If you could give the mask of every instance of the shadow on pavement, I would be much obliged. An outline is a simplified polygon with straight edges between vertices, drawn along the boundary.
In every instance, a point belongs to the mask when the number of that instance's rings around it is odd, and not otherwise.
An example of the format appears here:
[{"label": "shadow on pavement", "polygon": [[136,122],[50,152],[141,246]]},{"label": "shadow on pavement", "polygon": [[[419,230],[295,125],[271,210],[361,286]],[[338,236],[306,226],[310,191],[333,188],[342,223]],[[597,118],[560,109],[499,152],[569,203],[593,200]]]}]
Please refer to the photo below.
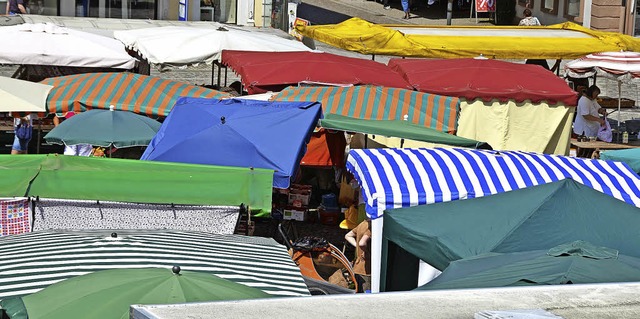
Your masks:
[{"label": "shadow on pavement", "polygon": [[315,6],[303,3],[300,3],[297,8],[297,16],[303,19],[309,20],[312,25],[337,24],[342,22],[351,18],[351,16],[329,10]]}]

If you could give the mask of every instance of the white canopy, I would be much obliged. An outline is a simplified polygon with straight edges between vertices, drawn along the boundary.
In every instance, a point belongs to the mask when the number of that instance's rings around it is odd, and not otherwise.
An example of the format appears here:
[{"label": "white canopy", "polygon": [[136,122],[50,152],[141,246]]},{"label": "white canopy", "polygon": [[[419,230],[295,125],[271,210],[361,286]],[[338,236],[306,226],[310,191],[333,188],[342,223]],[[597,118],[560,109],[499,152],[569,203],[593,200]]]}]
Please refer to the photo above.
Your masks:
[{"label": "white canopy", "polygon": [[122,42],[128,48],[137,52],[151,64],[160,68],[175,67],[185,67],[201,63],[212,64],[214,60],[219,60],[223,50],[265,51],[269,52],[308,51],[312,50],[299,41],[286,39],[275,35],[232,28],[226,26],[215,29],[209,28],[166,26],[132,30],[114,31],[114,37]]},{"label": "white canopy", "polygon": [[17,79],[0,76],[0,112],[45,112],[46,108],[46,101],[49,93],[53,86],[44,84],[31,82]]},{"label": "white canopy", "polygon": [[18,25],[0,27],[0,38],[4,42],[0,47],[0,64],[41,65],[82,67],[93,67],[131,69],[135,66],[136,60],[127,53],[124,45],[115,39],[62,27],[47,23],[30,24],[26,23]]}]

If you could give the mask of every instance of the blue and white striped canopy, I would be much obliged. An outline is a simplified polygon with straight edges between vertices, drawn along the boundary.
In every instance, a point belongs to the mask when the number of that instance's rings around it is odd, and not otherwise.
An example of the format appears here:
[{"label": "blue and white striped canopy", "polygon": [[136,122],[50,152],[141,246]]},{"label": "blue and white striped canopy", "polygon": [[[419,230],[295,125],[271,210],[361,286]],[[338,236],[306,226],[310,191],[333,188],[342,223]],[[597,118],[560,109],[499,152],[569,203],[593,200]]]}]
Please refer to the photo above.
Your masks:
[{"label": "blue and white striped canopy", "polygon": [[493,151],[443,148],[425,149],[356,149],[350,151],[346,169],[353,174],[361,186],[366,205],[367,215],[373,219],[380,217],[385,209],[389,209],[478,197],[499,193],[552,182],[568,178],[633,205],[640,207],[640,178],[625,163],[513,151]]}]

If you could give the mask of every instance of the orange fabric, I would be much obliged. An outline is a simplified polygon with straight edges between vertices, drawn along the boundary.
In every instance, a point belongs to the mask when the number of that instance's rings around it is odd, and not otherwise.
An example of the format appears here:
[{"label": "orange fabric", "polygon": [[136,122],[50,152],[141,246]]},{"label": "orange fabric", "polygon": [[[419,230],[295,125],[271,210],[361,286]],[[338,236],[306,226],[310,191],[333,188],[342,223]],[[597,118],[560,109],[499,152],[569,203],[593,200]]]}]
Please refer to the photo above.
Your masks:
[{"label": "orange fabric", "polygon": [[324,129],[321,129],[316,132],[314,132],[307,146],[307,151],[301,161],[300,165],[311,166],[336,166],[340,167],[344,166],[344,152],[346,144],[343,132],[337,132],[331,133]]}]

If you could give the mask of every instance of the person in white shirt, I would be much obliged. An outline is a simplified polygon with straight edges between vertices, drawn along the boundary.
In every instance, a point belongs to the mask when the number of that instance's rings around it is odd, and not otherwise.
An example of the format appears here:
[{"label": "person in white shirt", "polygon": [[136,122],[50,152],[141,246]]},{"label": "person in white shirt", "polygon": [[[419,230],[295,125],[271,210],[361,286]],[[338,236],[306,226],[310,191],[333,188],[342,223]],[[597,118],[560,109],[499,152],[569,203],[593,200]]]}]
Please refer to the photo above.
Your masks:
[{"label": "person in white shirt", "polygon": [[597,101],[597,98],[600,93],[600,89],[595,85],[591,85],[585,92],[578,102],[577,111],[573,129],[574,133],[578,135],[583,135],[589,137],[596,137],[598,133],[599,127],[605,125],[605,120],[598,115],[606,115],[606,110],[600,107]]}]

